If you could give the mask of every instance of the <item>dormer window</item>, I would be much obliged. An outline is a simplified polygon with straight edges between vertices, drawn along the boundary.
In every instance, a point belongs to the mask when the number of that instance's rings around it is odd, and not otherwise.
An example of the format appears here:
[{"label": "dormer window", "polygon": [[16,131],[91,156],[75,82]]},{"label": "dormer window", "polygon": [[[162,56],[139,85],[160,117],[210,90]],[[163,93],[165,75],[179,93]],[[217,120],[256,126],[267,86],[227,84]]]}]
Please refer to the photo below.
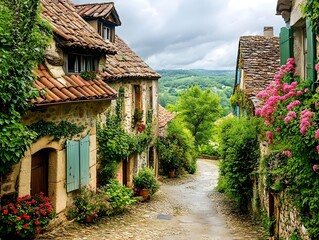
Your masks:
[{"label": "dormer window", "polygon": [[88,71],[93,70],[93,71],[97,70],[98,63],[98,59],[95,57],[90,55],[86,55],[74,54],[71,53],[67,55],[66,68],[67,72],[70,73],[80,73],[83,71]]},{"label": "dormer window", "polygon": [[103,38],[107,41],[111,41],[111,29],[109,27],[105,26],[103,26]]}]

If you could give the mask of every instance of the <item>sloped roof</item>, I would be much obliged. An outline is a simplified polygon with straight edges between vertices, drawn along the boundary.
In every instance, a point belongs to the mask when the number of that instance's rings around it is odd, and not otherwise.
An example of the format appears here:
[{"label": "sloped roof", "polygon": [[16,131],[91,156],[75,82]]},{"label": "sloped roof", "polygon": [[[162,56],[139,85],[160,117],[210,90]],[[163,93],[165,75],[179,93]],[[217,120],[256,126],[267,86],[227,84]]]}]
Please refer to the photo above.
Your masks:
[{"label": "sloped roof", "polygon": [[160,105],[159,104],[158,111],[158,122],[159,132],[159,136],[165,136],[166,134],[166,127],[169,122],[174,118],[175,114],[170,112]]},{"label": "sloped roof", "polygon": [[280,65],[280,56],[279,41],[279,37],[271,36],[240,36],[239,46],[238,67],[244,69],[244,84],[246,93],[249,97],[257,95],[260,91],[264,90],[267,85],[272,81],[276,72],[279,71]]},{"label": "sloped roof", "polygon": [[156,78],[160,78],[160,75],[150,67],[132,50],[130,48],[120,37],[116,35],[115,38],[115,46],[117,49],[117,54],[111,56],[107,56],[105,70],[101,75],[105,79],[119,79],[136,78],[151,79]]},{"label": "sloped roof", "polygon": [[65,47],[74,48],[78,48],[82,50],[92,50],[110,54],[115,54],[116,50],[112,44],[112,43],[106,41],[83,19],[78,15],[76,11],[70,3],[66,0],[40,0],[44,8],[42,16],[50,22],[53,27],[54,32],[58,38],[58,43]]},{"label": "sloped roof", "polygon": [[114,4],[113,2],[110,2],[106,3],[101,3],[83,4],[75,5],[75,8],[77,12],[82,18],[87,19],[96,19],[100,18],[103,19],[108,20],[108,17],[112,15],[114,17],[113,19],[114,23],[118,26],[121,25],[121,22],[117,12],[115,9]]},{"label": "sloped roof", "polygon": [[107,85],[106,83],[99,79],[91,80],[88,81],[83,79],[80,75],[76,75],[64,76],[60,79],[53,78],[43,65],[41,65],[34,71],[37,77],[33,84],[40,92],[40,96],[37,97],[36,100],[32,100],[32,103],[36,105],[54,104],[59,103],[64,103],[72,101],[90,101],[100,99],[109,99],[117,97],[117,92]]}]

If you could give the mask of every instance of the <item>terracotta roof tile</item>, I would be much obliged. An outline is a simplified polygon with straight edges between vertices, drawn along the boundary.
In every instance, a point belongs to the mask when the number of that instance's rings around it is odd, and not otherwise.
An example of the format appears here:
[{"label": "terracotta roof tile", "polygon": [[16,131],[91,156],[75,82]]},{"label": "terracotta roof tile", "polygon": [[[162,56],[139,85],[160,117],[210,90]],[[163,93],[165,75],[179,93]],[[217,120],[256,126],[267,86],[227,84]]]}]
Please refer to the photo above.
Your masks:
[{"label": "terracotta roof tile", "polygon": [[42,13],[43,17],[49,21],[53,27],[54,32],[59,38],[59,43],[66,47],[74,48],[87,49],[103,52],[103,53],[114,54],[116,51],[112,43],[104,41],[104,39],[97,33],[93,27],[92,27],[81,18],[67,0],[40,0],[44,8]]},{"label": "terracotta roof tile", "polygon": [[82,18],[87,19],[95,19],[99,18],[106,19],[112,14],[113,14],[115,23],[117,26],[121,25],[121,22],[117,13],[115,9],[114,4],[113,2],[110,2],[106,3],[102,3],[84,4],[80,4],[75,6],[75,8],[77,12]]},{"label": "terracotta roof tile", "polygon": [[240,55],[239,58],[241,67],[244,71],[245,74],[244,79],[244,83],[246,92],[250,97],[256,95],[262,90],[272,81],[275,74],[280,68],[280,60],[279,39],[278,37],[260,36],[241,36],[239,43],[239,51]]},{"label": "terracotta roof tile", "polygon": [[97,79],[89,81],[84,80],[80,75],[63,76],[65,84],[52,77],[42,64],[40,65],[37,70],[34,71],[37,77],[38,78],[34,81],[34,85],[40,92],[40,96],[31,102],[39,105],[43,104],[52,103],[56,103],[76,101],[88,101],[96,99],[111,99],[117,97],[117,92],[110,87],[100,79]]},{"label": "terracotta roof tile", "polygon": [[160,105],[159,104],[158,113],[158,122],[159,132],[159,136],[166,136],[166,127],[169,122],[174,118],[175,114],[170,112]]},{"label": "terracotta roof tile", "polygon": [[106,62],[106,66],[105,73],[101,75],[106,79],[113,79],[134,78],[142,78],[147,79],[156,78],[160,78],[160,75],[145,63],[141,58],[137,56],[135,52],[129,48],[129,47],[120,37],[116,35],[115,40],[115,47],[118,49],[117,54],[107,57]]}]

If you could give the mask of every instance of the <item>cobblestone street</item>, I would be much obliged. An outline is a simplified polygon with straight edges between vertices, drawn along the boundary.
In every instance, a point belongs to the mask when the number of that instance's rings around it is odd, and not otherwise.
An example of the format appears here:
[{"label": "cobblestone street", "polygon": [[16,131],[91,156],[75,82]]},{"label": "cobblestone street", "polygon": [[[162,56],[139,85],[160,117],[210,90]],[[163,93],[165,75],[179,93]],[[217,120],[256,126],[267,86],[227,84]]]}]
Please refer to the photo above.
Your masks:
[{"label": "cobblestone street", "polygon": [[154,195],[151,201],[133,206],[125,214],[109,219],[104,219],[95,224],[79,224],[75,222],[57,227],[41,235],[39,239],[72,239],[76,240],[85,239],[91,240],[92,239],[115,239],[164,240],[183,240],[194,239],[205,240],[232,239],[236,240],[245,239],[268,239],[262,228],[257,225],[249,216],[241,216],[232,206],[231,202],[213,188],[217,185],[218,169],[216,162],[207,160],[198,160],[199,169],[196,175],[185,175],[179,178],[173,179],[163,179],[160,190]]}]

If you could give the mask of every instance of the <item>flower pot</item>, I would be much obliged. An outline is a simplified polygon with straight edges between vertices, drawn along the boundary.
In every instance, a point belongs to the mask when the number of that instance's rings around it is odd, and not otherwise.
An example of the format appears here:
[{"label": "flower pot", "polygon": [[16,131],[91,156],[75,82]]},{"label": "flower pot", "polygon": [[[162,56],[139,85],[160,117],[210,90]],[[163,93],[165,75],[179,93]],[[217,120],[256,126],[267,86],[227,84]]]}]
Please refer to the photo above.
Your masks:
[{"label": "flower pot", "polygon": [[86,223],[90,223],[93,222],[94,218],[94,215],[90,215],[86,216],[84,220]]},{"label": "flower pot", "polygon": [[142,189],[140,190],[140,194],[143,198],[145,202],[148,198],[150,194],[150,189]]},{"label": "flower pot", "polygon": [[175,170],[170,170],[169,173],[169,178],[174,178],[175,176]]}]

